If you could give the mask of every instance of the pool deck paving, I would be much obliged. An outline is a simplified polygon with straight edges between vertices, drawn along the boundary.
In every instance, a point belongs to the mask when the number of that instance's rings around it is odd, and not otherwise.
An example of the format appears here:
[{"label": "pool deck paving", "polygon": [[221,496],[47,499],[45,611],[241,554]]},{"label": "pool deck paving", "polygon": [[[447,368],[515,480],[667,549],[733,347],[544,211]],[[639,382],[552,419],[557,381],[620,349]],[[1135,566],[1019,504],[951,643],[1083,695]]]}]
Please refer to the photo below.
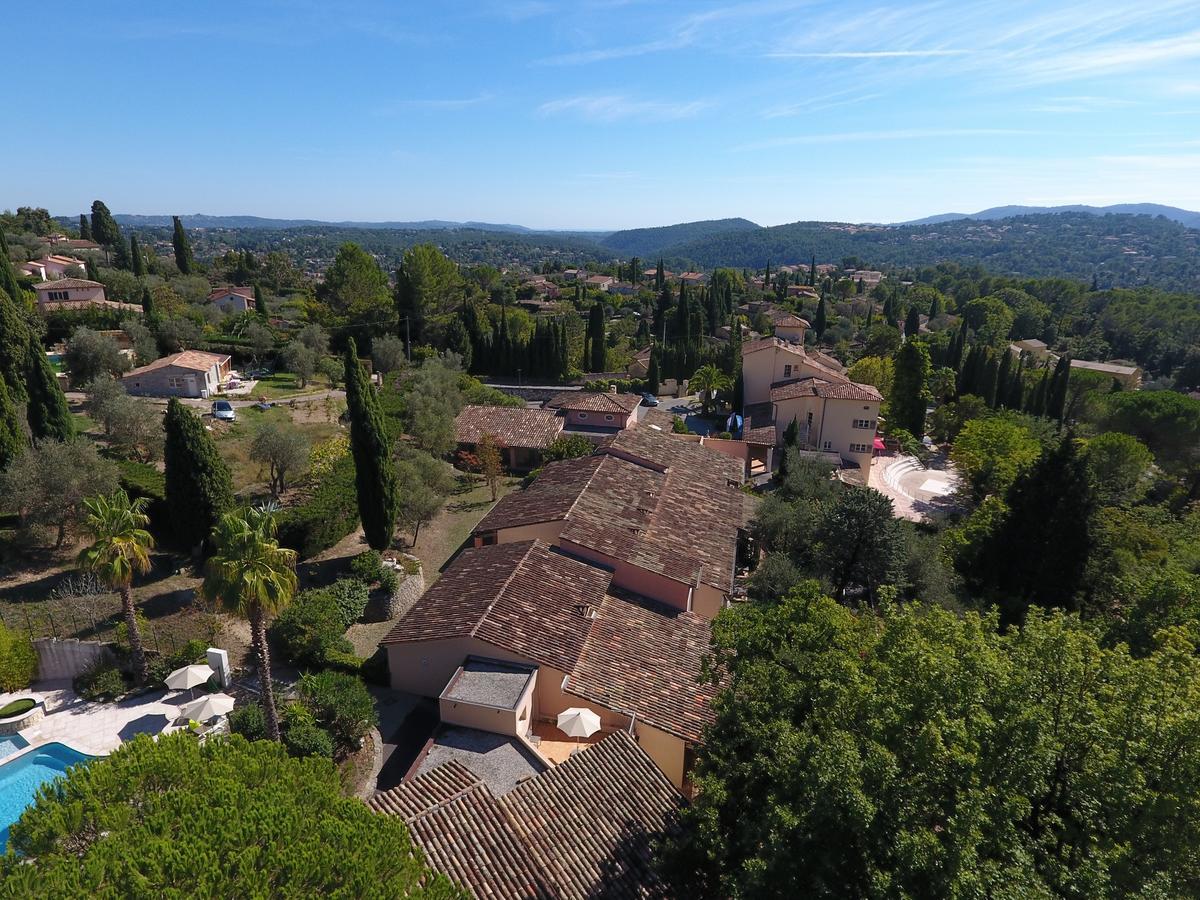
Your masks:
[{"label": "pool deck paving", "polygon": [[155,735],[161,733],[179,717],[181,705],[191,701],[191,691],[156,690],[114,703],[93,702],[82,699],[73,691],[70,682],[39,682],[29,691],[0,694],[0,707],[11,700],[38,694],[45,703],[45,715],[42,721],[21,732],[20,736],[33,745],[58,741],[90,755],[105,755],[140,733]]}]

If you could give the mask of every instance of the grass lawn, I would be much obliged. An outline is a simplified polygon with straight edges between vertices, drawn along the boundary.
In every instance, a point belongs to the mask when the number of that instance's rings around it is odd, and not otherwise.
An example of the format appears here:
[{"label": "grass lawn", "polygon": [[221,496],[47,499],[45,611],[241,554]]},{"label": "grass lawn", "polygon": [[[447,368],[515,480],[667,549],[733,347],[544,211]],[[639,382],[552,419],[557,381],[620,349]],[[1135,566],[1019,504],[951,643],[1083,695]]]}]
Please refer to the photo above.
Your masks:
[{"label": "grass lawn", "polygon": [[263,423],[292,421],[305,432],[311,444],[318,444],[340,430],[336,422],[336,414],[342,409],[338,404],[334,409],[335,421],[331,423],[322,414],[319,406],[314,410],[292,410],[286,406],[277,406],[264,411],[253,407],[242,407],[237,410],[237,421],[231,424],[211,423],[219,452],[231,469],[235,489],[240,493],[264,484],[266,474],[264,465],[252,456],[251,449],[258,427]]},{"label": "grass lawn", "polygon": [[278,372],[272,375],[259,379],[250,396],[256,398],[261,396],[270,399],[284,399],[329,389],[324,379],[318,378],[311,380],[304,389],[299,386],[299,380],[295,374],[283,372]]},{"label": "grass lawn", "polygon": [[[432,522],[421,529],[416,546],[407,551],[421,560],[426,584],[432,583],[438,576],[441,567],[467,539],[476,525],[493,505],[489,489],[482,479],[459,475],[459,489],[448,498],[443,509]],[[498,494],[499,498],[519,487],[521,479],[509,477],[502,480]],[[412,535],[404,534],[404,540],[410,539]]]}]

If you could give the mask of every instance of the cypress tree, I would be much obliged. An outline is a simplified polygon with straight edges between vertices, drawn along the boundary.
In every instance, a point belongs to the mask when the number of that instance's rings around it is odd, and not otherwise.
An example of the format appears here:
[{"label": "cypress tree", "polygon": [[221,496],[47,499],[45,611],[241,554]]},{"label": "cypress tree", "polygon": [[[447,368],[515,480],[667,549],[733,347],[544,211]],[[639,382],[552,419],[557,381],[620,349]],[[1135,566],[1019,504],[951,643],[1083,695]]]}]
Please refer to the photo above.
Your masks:
[{"label": "cypress tree", "polygon": [[766,263],[764,278],[764,290],[770,285],[771,279],[771,266],[769,258]]},{"label": "cypress tree", "polygon": [[646,380],[646,392],[657,395],[660,387],[660,376],[658,358],[658,354],[656,350],[652,348],[650,355]]},{"label": "cypress tree", "polygon": [[791,422],[785,429],[780,453],[778,470],[776,475],[777,483],[781,483],[786,477],[788,473],[788,461],[789,451],[800,447],[798,419],[794,416]]},{"label": "cypress tree", "polygon": [[1046,403],[1049,386],[1050,373],[1048,369],[1043,369],[1042,375],[1026,402],[1025,411],[1031,415],[1044,416],[1046,409]]},{"label": "cypress tree", "polygon": [[988,348],[984,350],[985,358],[983,372],[982,395],[989,408],[996,409],[999,368],[999,362],[992,349]]},{"label": "cypress tree", "polygon": [[812,257],[809,272],[808,284],[814,288],[816,284],[816,272],[815,253]]},{"label": "cypress tree", "polygon": [[0,288],[0,380],[5,381],[11,400],[16,403],[24,402],[27,398],[24,380],[26,367],[28,342],[28,326],[25,319],[17,305],[10,297],[5,289]]},{"label": "cypress tree", "polygon": [[856,282],[856,286],[855,290],[856,294],[861,295],[864,293],[865,286],[862,278],[858,278]]},{"label": "cypress tree", "polygon": [[94,260],[89,256],[85,261],[85,270],[87,278],[94,281],[98,281],[99,277],[98,268]]},{"label": "cypress tree", "polygon": [[605,368],[607,352],[605,341],[605,327],[604,308],[602,303],[598,302],[593,305],[589,318],[589,324],[588,328],[591,357],[589,363],[592,372],[603,372]]},{"label": "cypress tree", "polygon": [[1013,354],[1006,349],[1002,349],[998,368],[995,407],[1002,408],[1006,406],[1011,389],[1011,370]]},{"label": "cypress tree", "polygon": [[106,206],[102,201],[96,200],[92,205],[91,229],[94,240],[105,248],[107,258],[109,250],[123,244],[119,227]]},{"label": "cypress tree", "polygon": [[655,280],[655,288],[660,292],[664,290],[666,284],[665,277],[665,273],[662,256],[660,257],[657,264]]},{"label": "cypress tree", "polygon": [[19,307],[24,306],[24,292],[19,283],[15,268],[12,264],[6,239],[0,226],[0,290],[4,291]]},{"label": "cypress tree", "polygon": [[92,240],[92,232],[90,222],[85,214],[80,214],[79,219],[79,234],[81,240]]},{"label": "cypress tree", "polygon": [[942,309],[942,305],[940,296],[936,295],[932,298],[928,312],[928,316],[931,321],[941,315]]},{"label": "cypress tree", "polygon": [[894,358],[894,377],[890,404],[891,422],[911,433],[919,440],[924,437],[926,408],[930,399],[927,384],[931,368],[930,355],[924,342],[909,339],[898,349]]},{"label": "cypress tree", "polygon": [[130,241],[130,248],[131,270],[136,277],[143,277],[146,273],[146,268],[145,261],[141,252],[139,243],[135,234],[131,234]]},{"label": "cypress tree", "polygon": [[264,297],[260,286],[257,282],[254,286],[254,306],[256,314],[261,318],[265,320],[268,315]]},{"label": "cypress tree", "polygon": [[822,293],[817,307],[814,324],[814,329],[817,335],[818,339],[822,338],[827,326],[827,310],[826,297]]},{"label": "cypress tree", "polygon": [[160,318],[153,299],[152,293],[148,287],[144,287],[142,294],[141,303],[144,319],[148,324],[153,326],[159,322]]},{"label": "cypress tree", "polygon": [[909,308],[905,319],[904,328],[906,338],[911,338],[917,336],[920,330],[919,312],[915,304],[909,306]]},{"label": "cypress tree", "polygon": [[379,402],[365,370],[358,358],[354,338],[347,340],[344,358],[347,406],[350,420],[351,447],[356,473],[355,477],[360,516],[369,546],[380,551],[389,548],[393,537],[399,501],[396,471],[391,460],[391,448]]},{"label": "cypress tree", "polygon": [[173,216],[173,231],[172,242],[176,263],[180,273],[186,275],[191,274],[194,267],[194,259],[188,237],[179,216]]},{"label": "cypress tree", "polygon": [[1019,358],[1016,367],[1009,381],[1008,392],[1004,404],[1008,409],[1023,410],[1024,390],[1023,374],[1024,370],[1024,358]]},{"label": "cypress tree", "polygon": [[24,442],[23,430],[20,425],[19,416],[16,405],[12,401],[9,391],[4,379],[0,378],[0,471],[4,470],[13,459],[21,452]]},{"label": "cypress tree", "polygon": [[169,401],[164,421],[165,500],[171,516],[173,536],[178,545],[189,549],[198,547],[206,541],[220,516],[232,508],[234,500],[231,474],[200,419],[175,397]]},{"label": "cypress tree", "polygon": [[1065,355],[1059,358],[1049,385],[1046,401],[1045,415],[1061,424],[1064,418],[1068,386],[1070,377],[1070,358]]},{"label": "cypress tree", "polygon": [[74,436],[74,428],[67,402],[56,375],[48,360],[37,335],[30,331],[28,337],[25,382],[28,397],[26,411],[30,432],[34,440],[48,440],[65,441]]},{"label": "cypress tree", "polygon": [[873,323],[873,318],[875,310],[875,304],[873,299],[868,302],[868,310],[865,324],[864,331],[869,331]]}]

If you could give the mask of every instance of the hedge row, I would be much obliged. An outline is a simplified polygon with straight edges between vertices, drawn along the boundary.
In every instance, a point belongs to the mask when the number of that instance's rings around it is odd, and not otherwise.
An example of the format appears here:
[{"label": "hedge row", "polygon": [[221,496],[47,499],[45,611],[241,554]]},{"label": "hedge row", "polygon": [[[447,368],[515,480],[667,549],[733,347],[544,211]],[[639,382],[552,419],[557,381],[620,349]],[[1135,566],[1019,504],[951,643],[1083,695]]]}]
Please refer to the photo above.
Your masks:
[{"label": "hedge row", "polygon": [[278,532],[280,545],[296,550],[301,559],[307,559],[334,545],[358,526],[359,519],[353,459],[347,455],[336,462],[328,476],[321,481],[311,496],[303,503],[285,510],[279,515]]}]

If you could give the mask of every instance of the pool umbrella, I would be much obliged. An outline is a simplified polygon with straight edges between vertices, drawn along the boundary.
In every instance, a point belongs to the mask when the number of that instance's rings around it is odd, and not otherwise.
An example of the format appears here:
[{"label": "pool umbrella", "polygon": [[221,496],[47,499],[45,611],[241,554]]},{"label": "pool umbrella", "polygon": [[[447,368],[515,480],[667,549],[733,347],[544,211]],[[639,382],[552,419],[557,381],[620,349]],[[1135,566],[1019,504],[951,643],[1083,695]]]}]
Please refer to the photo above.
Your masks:
[{"label": "pool umbrella", "polygon": [[206,664],[197,664],[183,667],[170,673],[164,680],[167,687],[177,690],[193,689],[208,682],[214,673],[213,669]]},{"label": "pool umbrella", "polygon": [[205,722],[217,716],[228,714],[234,707],[235,703],[234,697],[220,693],[208,695],[181,707],[181,715],[199,722]]},{"label": "pool umbrella", "polygon": [[568,708],[558,715],[556,724],[558,728],[570,737],[575,737],[579,743],[580,739],[589,737],[601,728],[600,716],[588,708]]}]

